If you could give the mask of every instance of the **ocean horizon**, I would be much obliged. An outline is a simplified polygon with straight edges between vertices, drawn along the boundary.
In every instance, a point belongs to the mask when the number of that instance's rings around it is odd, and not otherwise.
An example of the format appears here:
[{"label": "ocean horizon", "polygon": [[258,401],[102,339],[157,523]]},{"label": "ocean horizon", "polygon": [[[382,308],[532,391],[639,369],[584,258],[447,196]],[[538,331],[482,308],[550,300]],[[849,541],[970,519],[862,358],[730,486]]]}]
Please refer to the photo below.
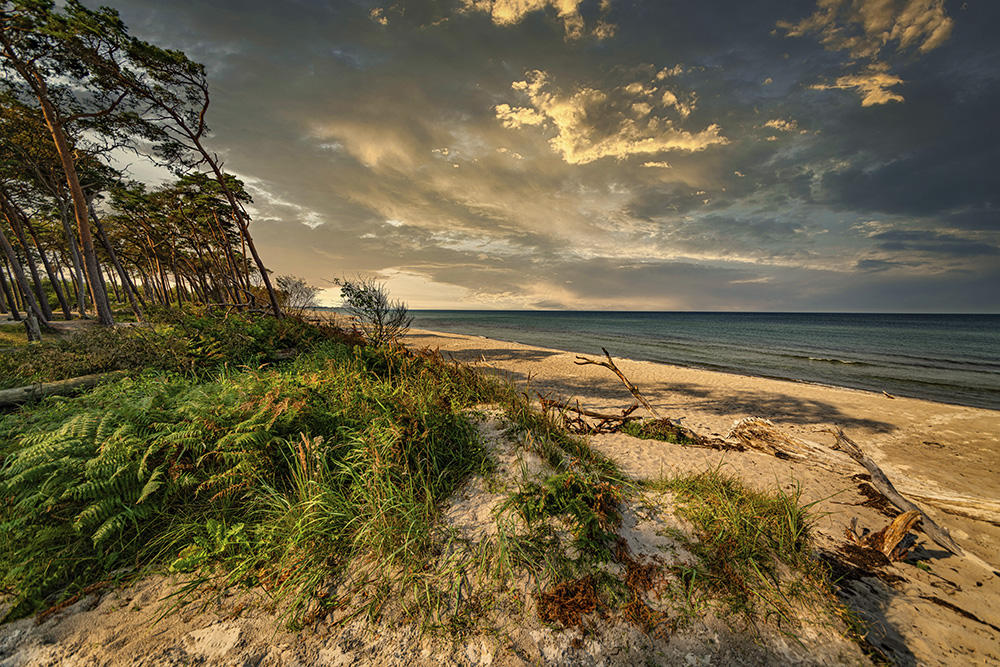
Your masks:
[{"label": "ocean horizon", "polygon": [[597,356],[604,347],[614,356],[740,374],[866,390],[960,405],[1000,410],[1000,314],[800,313],[750,312],[445,310],[413,310],[413,328],[480,336]]}]

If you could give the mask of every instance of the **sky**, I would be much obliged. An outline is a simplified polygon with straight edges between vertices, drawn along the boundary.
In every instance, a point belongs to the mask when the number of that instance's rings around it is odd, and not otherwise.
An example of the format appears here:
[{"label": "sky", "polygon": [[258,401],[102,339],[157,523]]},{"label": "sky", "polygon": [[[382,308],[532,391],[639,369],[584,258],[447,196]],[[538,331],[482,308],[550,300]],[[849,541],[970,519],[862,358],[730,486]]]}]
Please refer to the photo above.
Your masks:
[{"label": "sky", "polygon": [[269,269],[307,279],[333,305],[336,277],[375,276],[412,308],[936,312],[1000,312],[1000,3],[995,0],[399,0],[111,0],[133,34],[206,64],[212,93],[211,146],[254,195],[252,232]]}]

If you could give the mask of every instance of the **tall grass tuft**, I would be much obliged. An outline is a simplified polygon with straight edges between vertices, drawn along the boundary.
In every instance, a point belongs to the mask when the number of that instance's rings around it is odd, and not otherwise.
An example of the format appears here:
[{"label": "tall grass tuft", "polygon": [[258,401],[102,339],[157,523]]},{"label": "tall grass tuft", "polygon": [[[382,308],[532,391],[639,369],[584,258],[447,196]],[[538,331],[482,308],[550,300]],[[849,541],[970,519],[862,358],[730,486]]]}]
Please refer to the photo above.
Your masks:
[{"label": "tall grass tuft", "polygon": [[793,605],[798,601],[825,590],[825,581],[821,567],[811,552],[809,505],[801,505],[798,490],[791,494],[778,490],[766,492],[751,488],[736,477],[712,470],[700,474],[663,479],[647,484],[652,488],[676,493],[679,514],[693,524],[695,538],[688,547],[698,558],[696,565],[685,569],[682,578],[689,588],[696,587],[720,601],[730,614],[751,627],[757,618],[776,617],[778,621],[791,621]]}]

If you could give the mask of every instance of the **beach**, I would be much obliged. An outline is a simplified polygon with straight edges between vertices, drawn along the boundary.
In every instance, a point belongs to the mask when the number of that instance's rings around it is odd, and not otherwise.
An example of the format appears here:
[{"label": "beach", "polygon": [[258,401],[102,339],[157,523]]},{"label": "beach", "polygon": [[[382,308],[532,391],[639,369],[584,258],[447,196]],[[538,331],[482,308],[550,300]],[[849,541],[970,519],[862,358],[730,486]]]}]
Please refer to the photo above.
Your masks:
[{"label": "beach", "polygon": [[[833,445],[834,437],[819,430],[839,427],[879,465],[902,495],[917,503],[934,520],[949,531],[969,557],[952,556],[919,533],[917,554],[926,559],[930,572],[905,563],[891,565],[891,578],[860,577],[844,585],[844,595],[871,626],[871,641],[893,655],[898,664],[930,665],[1000,664],[1000,533],[1000,412],[808,383],[784,381],[616,358],[616,364],[661,414],[703,435],[725,435],[736,421],[747,416],[768,419],[790,436],[823,446]],[[715,452],[613,434],[590,436],[591,445],[620,463],[632,475],[641,479],[672,472],[720,466],[757,485],[801,489],[803,502],[813,503],[817,547],[834,551],[846,542],[844,533],[852,517],[859,517],[859,525],[878,531],[889,519],[865,505],[865,470],[841,454],[842,464],[791,462],[757,452]],[[590,410],[616,412],[635,402],[620,380],[604,367],[577,364],[574,353],[464,335],[426,331],[410,331],[409,345],[437,350],[447,359],[480,364],[484,370],[504,375],[532,393],[578,404]],[[599,349],[588,357],[601,359]]]},{"label": "beach", "polygon": [[[691,625],[665,637],[652,637],[633,626],[595,616],[585,629],[544,624],[533,607],[491,630],[444,636],[423,633],[411,617],[387,612],[381,620],[346,615],[343,622],[316,623],[294,633],[281,625],[270,596],[260,589],[206,587],[189,605],[165,613],[185,579],[153,574],[126,587],[85,593],[41,619],[26,618],[0,626],[0,666],[205,664],[210,665],[460,665],[499,666],[587,664],[621,667],[632,664],[793,665],[890,664],[905,666],[1000,665],[1000,412],[808,383],[776,380],[614,357],[615,364],[659,413],[702,436],[725,438],[736,421],[749,417],[764,418],[792,441],[804,444],[807,455],[789,459],[763,451],[693,447],[611,433],[585,436],[591,448],[615,462],[634,481],[715,470],[762,490],[781,489],[809,507],[812,552],[829,567],[840,600],[863,625],[864,640],[852,639],[842,618],[802,609],[800,622],[783,629],[770,620],[739,632],[720,608],[706,607]],[[412,349],[438,350],[441,356],[511,380],[531,398],[546,397],[593,411],[617,413],[635,401],[624,385],[607,367],[577,364],[577,353],[452,333],[412,330],[404,341]],[[876,491],[866,470],[845,455],[832,450],[834,428],[840,428],[874,460],[897,488],[954,538],[964,555],[951,554],[919,531],[908,559],[894,563],[854,547],[846,535],[854,522],[857,533],[880,531],[898,514]],[[504,496],[492,486],[523,483],[516,477],[533,469],[548,475],[539,456],[520,452],[512,430],[483,405],[477,427],[499,463],[498,479],[489,484],[475,475],[440,508],[443,522],[473,540],[496,531],[492,509]],[[625,500],[620,534],[633,555],[648,566],[669,566],[670,531],[684,528],[669,504],[647,504],[652,496],[640,490]],[[603,359],[599,348],[587,357]]]}]

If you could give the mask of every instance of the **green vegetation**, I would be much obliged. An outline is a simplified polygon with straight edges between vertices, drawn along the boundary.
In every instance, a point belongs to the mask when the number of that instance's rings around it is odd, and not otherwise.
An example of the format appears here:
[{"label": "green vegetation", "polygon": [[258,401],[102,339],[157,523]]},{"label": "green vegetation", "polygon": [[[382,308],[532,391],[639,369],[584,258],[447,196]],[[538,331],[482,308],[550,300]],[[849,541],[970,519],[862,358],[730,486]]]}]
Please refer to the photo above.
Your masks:
[{"label": "green vegetation", "polygon": [[778,490],[771,492],[758,491],[747,486],[738,478],[712,470],[699,474],[660,479],[646,484],[647,488],[676,493],[678,514],[694,524],[694,539],[685,542],[698,561],[692,566],[677,569],[675,573],[691,593],[699,592],[720,601],[730,614],[752,626],[759,617],[791,620],[794,604],[810,598],[829,598],[829,585],[825,571],[812,554],[809,532],[809,506],[801,506],[798,492],[791,494]]},{"label": "green vegetation", "polygon": [[[528,602],[517,583],[530,574],[539,618],[550,625],[583,625],[588,614],[613,614],[649,632],[671,631],[698,617],[708,602],[717,601],[726,616],[754,627],[761,618],[794,629],[797,602],[827,597],[824,574],[810,553],[807,513],[796,494],[756,492],[717,471],[636,485],[614,464],[532,407],[527,396],[503,382],[427,353],[364,344],[340,331],[294,320],[187,309],[154,311],[152,325],[90,329],[63,341],[20,347],[6,361],[20,382],[124,368],[129,376],[74,398],[48,398],[0,417],[0,590],[8,619],[23,616],[109,582],[126,581],[152,571],[174,573],[187,583],[176,605],[207,586],[260,586],[274,598],[285,621],[300,627],[335,612],[339,619],[379,614],[391,600],[396,612],[455,638],[474,631],[497,613],[523,613]],[[674,536],[695,559],[664,567],[636,562],[619,533],[626,505],[657,492],[671,492],[694,534]],[[465,481],[476,479],[494,500],[493,524],[477,539],[454,528],[441,516],[446,501]],[[487,408],[505,431],[506,445],[521,468],[504,468],[478,430]]]},{"label": "green vegetation", "polygon": [[403,302],[391,299],[385,285],[372,278],[351,280],[341,278],[334,281],[341,289],[343,307],[354,320],[358,333],[374,345],[389,345],[398,344],[401,338],[407,331],[412,320],[408,313],[407,307]]},{"label": "green vegetation", "polygon": [[[93,327],[61,339],[47,336],[43,343],[6,351],[0,358],[0,389],[70,378],[82,375],[119,370],[149,369],[206,375],[223,365],[234,367],[242,365],[254,366],[276,360],[277,350],[307,351],[329,336],[338,336],[347,342],[353,339],[341,333],[312,326],[292,318],[278,319],[233,313],[227,316],[214,316],[202,309],[173,310],[161,308],[147,312],[151,325],[122,328]],[[3,328],[20,327],[20,341],[24,340],[23,325],[9,325]]]},{"label": "green vegetation", "polygon": [[696,444],[687,431],[668,419],[644,419],[640,420],[627,421],[622,424],[622,432],[640,439],[651,439],[678,444]]},{"label": "green vegetation", "polygon": [[[0,325],[0,348],[8,346],[18,346],[27,344],[24,325],[18,322],[17,324],[10,324]],[[0,378],[6,377],[5,374],[0,373]]]},{"label": "green vegetation", "polygon": [[[106,367],[102,351],[128,341],[127,350],[148,344],[181,348],[171,370],[152,368],[74,399],[48,399],[0,419],[3,466],[0,476],[0,587],[12,600],[11,617],[25,614],[118,572],[137,572],[149,565],[170,565],[176,571],[239,556],[235,571],[288,593],[320,584],[357,553],[372,551],[385,565],[411,563],[425,552],[437,505],[463,477],[483,466],[484,454],[464,409],[479,402],[502,400],[506,389],[467,370],[405,352],[349,345],[322,336],[320,330],[296,329],[285,319],[234,320],[188,315],[154,330],[96,330],[75,340],[75,355],[93,345],[96,366]],[[290,362],[259,366],[273,345],[295,342],[313,348]],[[114,361],[128,366],[143,361],[130,353]]]}]

